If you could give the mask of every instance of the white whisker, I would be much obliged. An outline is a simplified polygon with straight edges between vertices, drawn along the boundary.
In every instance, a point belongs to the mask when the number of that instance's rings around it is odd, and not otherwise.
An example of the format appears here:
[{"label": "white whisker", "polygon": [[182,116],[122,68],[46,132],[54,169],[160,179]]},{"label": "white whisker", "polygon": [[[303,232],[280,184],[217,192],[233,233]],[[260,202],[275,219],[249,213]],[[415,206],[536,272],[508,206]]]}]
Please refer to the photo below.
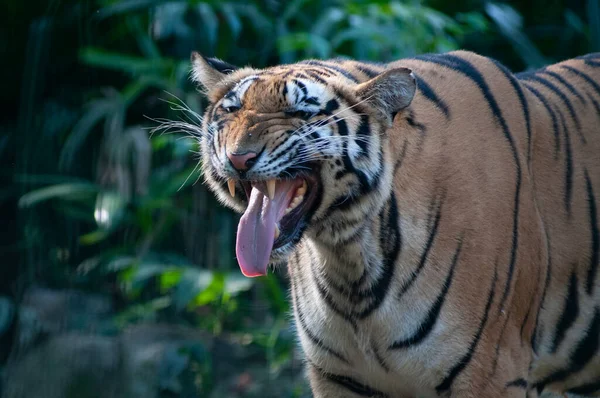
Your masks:
[{"label": "white whisker", "polygon": [[[196,165],[184,181],[181,185],[177,191],[178,192],[180,191],[187,182],[192,174],[199,168],[200,164],[199,161]],[[202,173],[199,174],[199,175],[200,176]],[[199,176],[198,178],[200,178]],[[197,183],[197,180],[196,181]]]}]

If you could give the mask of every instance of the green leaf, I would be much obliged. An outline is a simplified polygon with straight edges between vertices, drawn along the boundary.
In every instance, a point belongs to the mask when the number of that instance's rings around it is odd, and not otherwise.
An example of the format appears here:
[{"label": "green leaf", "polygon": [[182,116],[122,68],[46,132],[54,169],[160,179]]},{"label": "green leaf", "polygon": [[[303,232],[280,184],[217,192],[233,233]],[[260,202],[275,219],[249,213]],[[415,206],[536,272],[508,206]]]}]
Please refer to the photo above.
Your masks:
[{"label": "green leaf", "polygon": [[143,10],[147,10],[157,6],[161,4],[172,2],[172,0],[121,0],[112,4],[101,9],[96,13],[95,18],[103,19],[109,17],[120,14]]},{"label": "green leaf", "polygon": [[94,218],[99,226],[107,230],[112,229],[119,225],[123,218],[125,211],[125,207],[128,203],[120,193],[112,191],[102,191],[98,193],[94,210]]},{"label": "green leaf", "polygon": [[262,14],[256,6],[251,4],[232,3],[232,7],[238,12],[238,14],[246,16],[252,25],[255,30],[261,34],[266,34],[272,29],[272,24],[270,20]]},{"label": "green leaf", "polygon": [[67,183],[63,184],[54,185],[32,191],[22,196],[19,201],[19,207],[28,207],[47,200],[58,198],[65,200],[69,200],[88,199],[97,192],[99,191],[99,187],[97,185],[90,183]]},{"label": "green leaf", "polygon": [[191,303],[194,306],[201,306],[206,305],[210,303],[215,303],[220,302],[224,295],[225,279],[223,274],[214,272],[216,273],[212,273],[212,279],[209,285],[207,286],[196,295]]},{"label": "green leaf", "polygon": [[170,289],[174,287],[181,281],[183,274],[184,270],[177,268],[173,268],[165,271],[160,274],[159,281],[160,289],[163,294]]},{"label": "green leaf", "polygon": [[311,33],[315,35],[315,36],[324,37],[328,36],[336,27],[337,24],[344,20],[345,16],[346,16],[342,10],[338,8],[331,8],[324,12],[321,16],[317,18],[316,22],[312,26]]},{"label": "green leaf", "polygon": [[17,173],[13,175],[13,181],[20,184],[44,184],[42,185],[61,183],[90,183],[88,180],[80,178],[67,175],[41,174],[23,174]]},{"label": "green leaf", "polygon": [[299,12],[301,8],[307,1],[308,0],[292,0],[287,2],[287,5],[284,10],[280,18],[284,21],[287,21],[295,17]]},{"label": "green leaf", "polygon": [[238,15],[235,10],[230,3],[225,3],[220,6],[221,10],[221,14],[225,20],[228,26],[228,29],[232,36],[233,40],[237,40],[242,29],[242,23]]},{"label": "green leaf", "polygon": [[597,0],[587,0],[587,12],[589,23],[590,38],[591,44],[589,51],[594,52],[600,51],[600,2]]},{"label": "green leaf", "polygon": [[9,298],[5,297],[0,297],[0,336],[8,330],[13,321],[15,311],[15,307],[13,303]]},{"label": "green leaf", "polygon": [[143,54],[147,57],[153,59],[160,59],[160,52],[158,48],[147,31],[143,28],[139,17],[132,17],[127,20],[136,39],[138,46]]},{"label": "green leaf", "polygon": [[304,51],[308,57],[312,56],[320,58],[327,58],[330,56],[332,48],[327,40],[309,33],[297,33],[282,37],[277,40],[277,46],[280,52],[297,51]]},{"label": "green leaf", "polygon": [[94,231],[93,231],[80,236],[78,240],[83,245],[92,245],[97,244],[105,240],[109,235],[109,231],[105,229],[99,229]]},{"label": "green leaf", "polygon": [[254,284],[255,279],[249,278],[244,276],[239,272],[234,272],[226,274],[225,279],[224,292],[230,296],[234,296],[242,292],[249,290]]},{"label": "green leaf", "polygon": [[139,288],[146,284],[151,279],[162,274],[169,270],[173,268],[164,264],[148,263],[143,262],[134,268],[134,272],[131,276],[131,282],[134,288]]},{"label": "green leaf", "polygon": [[511,43],[518,54],[529,67],[538,68],[547,64],[548,62],[531,41],[522,31],[522,16],[507,4],[503,4],[487,3],[485,7],[486,12],[496,24],[500,31]]},{"label": "green leaf", "polygon": [[211,6],[205,3],[201,3],[196,7],[199,13],[206,33],[206,37],[211,50],[213,49],[216,43],[217,34],[218,28],[218,20],[217,16]]},{"label": "green leaf", "polygon": [[286,294],[282,288],[277,278],[274,274],[268,274],[266,277],[260,278],[260,280],[266,288],[266,292],[269,298],[269,301],[273,307],[274,306],[278,313],[287,313],[289,310],[289,305]]},{"label": "green leaf", "polygon": [[166,73],[170,69],[174,68],[175,64],[172,60],[166,58],[154,59],[149,59],[111,52],[101,49],[88,47],[83,49],[80,53],[80,57],[81,61],[88,65],[96,67],[110,69],[128,73],[133,75],[156,74]]},{"label": "green leaf", "polygon": [[70,167],[77,154],[80,153],[80,149],[89,135],[90,135],[97,123],[115,111],[120,104],[115,103],[114,99],[101,99],[92,101],[87,107],[87,110],[74,127],[63,147],[60,154],[59,161],[59,168],[64,170]]},{"label": "green leaf", "polygon": [[186,269],[182,275],[180,283],[177,285],[173,294],[173,301],[176,308],[182,310],[209,286],[213,283],[215,273],[206,270]]}]

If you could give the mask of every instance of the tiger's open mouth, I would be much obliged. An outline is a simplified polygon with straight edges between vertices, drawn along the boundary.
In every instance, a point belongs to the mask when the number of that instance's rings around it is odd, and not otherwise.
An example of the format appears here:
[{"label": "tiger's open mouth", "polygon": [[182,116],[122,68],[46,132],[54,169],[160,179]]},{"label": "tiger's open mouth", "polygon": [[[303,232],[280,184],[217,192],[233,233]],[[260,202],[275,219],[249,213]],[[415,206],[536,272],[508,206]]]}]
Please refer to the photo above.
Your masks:
[{"label": "tiger's open mouth", "polygon": [[272,252],[290,243],[294,243],[302,231],[307,220],[307,216],[317,196],[317,179],[309,174],[299,177],[287,179],[274,179],[263,181],[228,180],[229,191],[234,197],[236,184],[241,184],[246,194],[248,201],[248,205],[238,225],[236,245],[236,255],[242,272],[245,276],[252,277],[265,275],[270,261]]}]

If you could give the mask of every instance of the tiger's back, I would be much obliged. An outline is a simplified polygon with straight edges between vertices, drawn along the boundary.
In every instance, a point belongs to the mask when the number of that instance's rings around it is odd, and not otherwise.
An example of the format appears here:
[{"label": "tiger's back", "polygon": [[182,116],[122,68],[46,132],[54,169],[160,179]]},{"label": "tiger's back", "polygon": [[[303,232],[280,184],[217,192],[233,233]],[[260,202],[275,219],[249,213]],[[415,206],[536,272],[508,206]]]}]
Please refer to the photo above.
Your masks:
[{"label": "tiger's back", "polygon": [[[600,167],[600,55],[591,55],[554,65],[536,72],[516,76],[494,61],[465,51],[439,55],[427,55],[386,64],[370,64],[351,61],[311,61],[264,70],[242,70],[222,79],[221,89],[211,91],[214,107],[231,96],[240,95],[239,115],[221,116],[212,107],[204,120],[210,133],[203,140],[208,183],[227,204],[242,209],[263,198],[260,193],[246,191],[251,204],[230,203],[223,185],[237,174],[220,172],[219,149],[251,130],[217,126],[229,117],[243,119],[262,106],[261,114],[274,114],[293,97],[311,100],[320,108],[309,119],[323,117],[315,122],[298,123],[281,135],[262,134],[260,162],[254,171],[266,173],[284,156],[279,148],[312,147],[317,160],[302,164],[319,177],[306,188],[315,198],[301,223],[302,229],[286,248],[296,323],[315,396],[452,397],[532,397],[546,388],[591,395],[600,391],[600,285],[597,274],[600,241],[597,214]],[[197,79],[206,85],[206,64],[196,64]],[[267,109],[264,100],[284,95]],[[284,172],[294,173],[292,166],[285,165]],[[409,78],[403,68],[413,70]]]}]

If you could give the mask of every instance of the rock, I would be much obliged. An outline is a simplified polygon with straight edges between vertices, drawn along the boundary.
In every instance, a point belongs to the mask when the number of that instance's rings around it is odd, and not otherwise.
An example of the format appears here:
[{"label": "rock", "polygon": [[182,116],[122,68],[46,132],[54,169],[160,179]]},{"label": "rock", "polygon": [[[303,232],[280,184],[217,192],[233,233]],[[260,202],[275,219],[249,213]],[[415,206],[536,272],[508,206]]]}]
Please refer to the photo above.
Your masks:
[{"label": "rock", "polygon": [[193,357],[189,352],[206,352],[207,337],[194,329],[167,325],[142,325],[129,328],[121,334],[114,336],[104,336],[75,332],[59,333],[46,338],[25,352],[14,356],[7,367],[4,379],[5,390],[2,396],[8,398],[127,398],[131,397],[160,398],[163,391],[178,397],[199,397],[195,392],[197,375],[189,373],[189,366]]},{"label": "rock", "polygon": [[5,373],[5,390],[2,396],[6,398],[29,398],[33,397],[48,398],[125,398],[120,377],[120,359],[119,344],[114,338],[74,333],[67,333],[51,337],[28,352],[22,357],[11,362]]}]

